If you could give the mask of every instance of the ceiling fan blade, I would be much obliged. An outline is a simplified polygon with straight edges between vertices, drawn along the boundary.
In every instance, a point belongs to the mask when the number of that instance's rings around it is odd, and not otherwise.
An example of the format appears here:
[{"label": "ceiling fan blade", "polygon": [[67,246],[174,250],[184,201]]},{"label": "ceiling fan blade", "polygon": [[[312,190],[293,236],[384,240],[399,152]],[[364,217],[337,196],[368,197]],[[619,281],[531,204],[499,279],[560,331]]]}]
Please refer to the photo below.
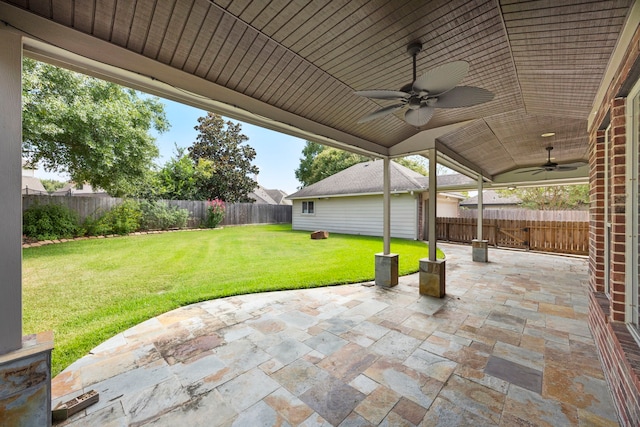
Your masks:
[{"label": "ceiling fan blade", "polygon": [[484,103],[490,101],[494,98],[494,94],[486,89],[470,86],[458,86],[443,94],[438,96],[438,100],[435,105],[436,108],[451,108],[468,107]]},{"label": "ceiling fan blade", "polygon": [[417,78],[413,85],[413,91],[417,93],[422,91],[426,91],[433,96],[446,92],[457,86],[466,76],[468,72],[469,66],[468,62],[464,61],[456,61],[443,64],[427,71],[421,76]]},{"label": "ceiling fan blade", "polygon": [[409,98],[410,94],[401,91],[385,90],[366,90],[360,91],[353,92],[357,95],[365,97],[374,99],[397,100],[405,99]]},{"label": "ceiling fan blade", "polygon": [[542,168],[541,168],[535,172],[532,173],[532,175],[536,175],[543,172],[549,172],[546,169]]},{"label": "ceiling fan blade", "polygon": [[406,112],[404,117],[406,122],[411,125],[417,127],[423,126],[431,119],[436,109],[432,107],[423,106],[417,109],[410,109]]},{"label": "ceiling fan blade", "polygon": [[514,173],[517,174],[527,173],[536,172],[540,172],[545,169],[539,168],[535,168],[533,169],[529,169],[516,172]]},{"label": "ceiling fan blade", "polygon": [[569,171],[576,170],[579,168],[576,166],[564,165],[560,165],[555,168],[555,171]]},{"label": "ceiling fan blade", "polygon": [[404,102],[399,104],[396,104],[382,108],[371,113],[361,118],[357,121],[358,124],[365,123],[378,118],[383,117],[392,113],[405,106]]},{"label": "ceiling fan blade", "polygon": [[572,163],[566,163],[559,166],[564,167],[578,168],[584,166],[588,164],[587,162],[574,162]]}]

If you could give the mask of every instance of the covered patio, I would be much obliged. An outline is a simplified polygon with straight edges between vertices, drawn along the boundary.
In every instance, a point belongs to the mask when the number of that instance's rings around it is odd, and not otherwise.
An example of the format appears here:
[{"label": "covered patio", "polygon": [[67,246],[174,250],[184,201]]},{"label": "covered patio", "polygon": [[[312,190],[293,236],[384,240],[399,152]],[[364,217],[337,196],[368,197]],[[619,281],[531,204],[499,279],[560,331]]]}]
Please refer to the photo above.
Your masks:
[{"label": "covered patio", "polygon": [[[384,162],[383,243],[380,255],[380,284],[392,284],[394,260],[390,251],[390,160],[407,155],[421,155],[430,158],[429,217],[435,219],[436,161],[475,179],[475,188],[582,183],[590,183],[590,253],[587,275],[580,288],[589,295],[588,313],[572,310],[582,328],[589,324],[597,345],[587,357],[605,360],[605,376],[613,392],[616,411],[623,425],[640,424],[639,211],[640,59],[640,2],[631,0],[587,1],[448,0],[438,1],[237,1],[221,0],[129,1],[97,0],[92,2],[0,0],[0,255],[0,374],[16,379],[0,396],[0,410],[46,425],[50,414],[49,353],[55,342],[49,333],[23,338],[21,291],[21,63],[24,55],[290,135],[380,159]],[[437,108],[442,99],[426,99],[429,91],[421,91],[396,109],[388,100],[357,95],[356,91],[400,90],[412,84],[412,59],[406,50],[420,43],[415,59],[418,75],[434,68],[463,61],[470,67],[458,84],[494,94],[490,100],[462,108]],[[543,365],[509,360],[553,377],[553,359],[562,355],[563,363],[573,363],[579,340],[570,336],[588,338],[588,334],[560,329],[562,349],[544,350]],[[508,371],[492,354],[504,347],[463,336],[471,341],[454,342],[458,352],[486,351],[485,370]],[[552,278],[555,301],[538,301],[536,314],[560,301],[572,305],[572,299],[554,293],[575,279],[562,270]],[[445,268],[435,258],[435,221],[429,221],[430,255],[436,287],[444,289]],[[435,111],[428,121],[407,120],[418,96]],[[478,308],[485,299],[502,298],[495,282],[479,291]],[[474,259],[487,260],[486,245],[482,253],[482,227],[478,227]],[[505,302],[493,319],[487,312],[481,325],[504,321],[500,310],[518,310]],[[520,337],[512,346],[528,342],[526,323],[513,325]],[[362,124],[360,119],[389,106],[395,111]],[[446,307],[454,307],[456,282],[447,285]],[[401,290],[357,289],[404,299]],[[377,355],[392,350],[395,343],[382,341]],[[440,391],[466,377],[454,374]],[[498,264],[474,263],[473,268],[480,271]],[[580,417],[579,404],[564,414]],[[448,262],[449,280],[459,267]],[[512,405],[508,391],[501,411]],[[594,383],[588,381],[581,386],[590,393]],[[457,405],[442,414],[455,417]],[[567,170],[554,167],[568,164],[578,165]],[[502,267],[514,268],[510,256]],[[473,304],[462,307],[475,315]]]},{"label": "covered patio", "polygon": [[587,321],[587,260],[583,257],[569,257],[505,250],[493,250],[491,263],[473,263],[469,258],[469,246],[441,244],[449,262],[447,298],[435,299],[418,296],[418,275],[402,277],[398,286],[389,290],[367,283],[342,286],[239,296],[195,304],[158,316],[108,340],[53,379],[54,404],[91,390],[100,392],[100,401],[61,425],[246,426],[296,425],[483,426],[618,426],[617,417]]}]

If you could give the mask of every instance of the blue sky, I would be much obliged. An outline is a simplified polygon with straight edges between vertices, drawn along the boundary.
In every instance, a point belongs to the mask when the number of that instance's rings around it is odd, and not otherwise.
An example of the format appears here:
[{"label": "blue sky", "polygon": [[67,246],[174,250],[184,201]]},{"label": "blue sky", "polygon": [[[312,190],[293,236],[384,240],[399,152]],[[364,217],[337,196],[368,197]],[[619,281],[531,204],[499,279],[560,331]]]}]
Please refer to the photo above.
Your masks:
[{"label": "blue sky", "polygon": [[[301,185],[295,177],[295,171],[298,167],[302,156],[302,150],[305,144],[304,140],[241,122],[242,126],[242,133],[249,138],[246,143],[256,150],[256,157],[253,162],[259,169],[259,174],[257,178],[259,184],[268,189],[280,189],[291,195]],[[160,166],[175,154],[175,145],[182,147],[188,147],[195,141],[198,133],[194,128],[198,124],[197,119],[206,115],[206,111],[194,108],[162,98],[165,108],[165,112],[171,127],[169,131],[162,134],[153,133],[160,152],[160,157],[156,161]],[[40,178],[48,178],[66,181],[68,177],[38,170],[35,175]]]}]

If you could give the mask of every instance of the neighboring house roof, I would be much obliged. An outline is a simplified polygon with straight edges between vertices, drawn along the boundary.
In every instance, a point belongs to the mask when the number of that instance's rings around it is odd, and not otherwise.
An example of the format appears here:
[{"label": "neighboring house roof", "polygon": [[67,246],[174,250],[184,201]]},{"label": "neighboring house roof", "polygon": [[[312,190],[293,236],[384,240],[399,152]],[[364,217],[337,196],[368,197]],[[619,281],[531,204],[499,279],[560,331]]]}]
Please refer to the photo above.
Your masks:
[{"label": "neighboring house roof", "polygon": [[275,200],[271,198],[271,197],[265,190],[262,186],[258,185],[253,191],[248,194],[249,199],[254,199],[256,204],[270,204],[274,205],[277,204]]},{"label": "neighboring house roof", "polygon": [[[287,197],[289,199],[311,198],[337,196],[372,194],[381,194],[383,190],[383,161],[378,160],[355,164],[348,168],[311,185],[307,186]],[[423,192],[428,190],[428,178],[393,161],[391,162],[390,185],[391,193],[398,193],[414,191]],[[453,175],[443,175],[437,177],[438,186],[442,185],[453,186],[464,177],[468,182],[470,179],[459,174]]]},{"label": "neighboring house roof", "polygon": [[34,176],[22,175],[22,194],[48,194],[42,183],[39,178],[33,177]]},{"label": "neighboring house roof", "polygon": [[108,197],[108,194],[104,190],[98,189],[94,189],[90,184],[86,183],[79,186],[74,183],[67,183],[64,187],[51,194],[57,196],[85,196],[104,197]]},{"label": "neighboring house roof", "polygon": [[[521,201],[518,197],[514,195],[508,196],[503,196],[494,190],[484,190],[483,193],[483,205],[520,205]],[[460,203],[460,206],[478,206],[478,195],[470,197]]]},{"label": "neighboring house roof", "polygon": [[266,189],[262,186],[258,185],[254,190],[248,194],[248,197],[254,200],[256,204],[286,205],[290,205],[292,203],[288,200],[285,200],[286,194],[282,190],[278,190]]},{"label": "neighboring house roof", "polygon": [[292,204],[290,200],[286,199],[287,195],[284,191],[277,189],[264,189],[275,202],[280,205],[290,205]]}]

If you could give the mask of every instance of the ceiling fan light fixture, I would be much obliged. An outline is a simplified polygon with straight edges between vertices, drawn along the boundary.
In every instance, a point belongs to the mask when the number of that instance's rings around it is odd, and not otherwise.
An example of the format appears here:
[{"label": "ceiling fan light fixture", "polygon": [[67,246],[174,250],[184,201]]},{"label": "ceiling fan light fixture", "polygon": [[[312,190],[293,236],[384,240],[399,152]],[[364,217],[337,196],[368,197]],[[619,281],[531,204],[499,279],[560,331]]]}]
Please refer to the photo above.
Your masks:
[{"label": "ceiling fan light fixture", "polygon": [[541,137],[545,138],[555,136],[555,132],[549,132],[541,134]]}]

